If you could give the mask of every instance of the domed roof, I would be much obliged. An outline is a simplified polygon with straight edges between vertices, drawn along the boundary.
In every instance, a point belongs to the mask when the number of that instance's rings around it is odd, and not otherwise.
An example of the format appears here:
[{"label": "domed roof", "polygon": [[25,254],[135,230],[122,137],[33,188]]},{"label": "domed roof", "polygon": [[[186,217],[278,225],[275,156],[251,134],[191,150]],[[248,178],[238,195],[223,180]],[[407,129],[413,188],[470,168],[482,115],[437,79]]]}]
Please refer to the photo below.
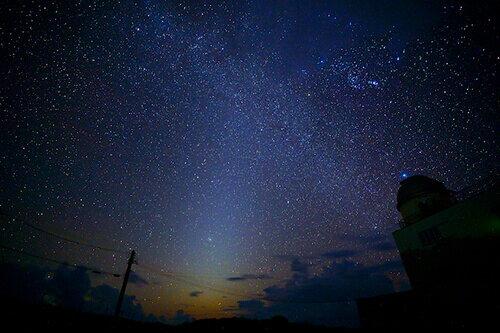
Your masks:
[{"label": "domed roof", "polygon": [[450,192],[443,183],[425,176],[420,175],[416,175],[408,178],[400,182],[401,186],[398,191],[397,196],[397,209],[405,202],[411,199],[427,193],[441,193],[446,194]]}]

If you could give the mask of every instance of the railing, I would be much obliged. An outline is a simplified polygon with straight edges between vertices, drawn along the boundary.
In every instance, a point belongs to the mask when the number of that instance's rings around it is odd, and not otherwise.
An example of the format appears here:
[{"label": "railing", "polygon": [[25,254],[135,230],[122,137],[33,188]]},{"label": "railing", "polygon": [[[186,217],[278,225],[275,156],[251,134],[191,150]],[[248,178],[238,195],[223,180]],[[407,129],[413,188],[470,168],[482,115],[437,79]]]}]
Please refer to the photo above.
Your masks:
[{"label": "railing", "polygon": [[[500,173],[495,173],[495,174],[480,180],[475,183],[460,190],[455,193],[455,197],[458,203],[459,202],[469,199],[483,192],[492,188],[496,185],[500,183]],[[398,223],[400,230],[408,225],[403,220],[399,220]],[[422,213],[418,213],[414,215],[418,215]]]}]

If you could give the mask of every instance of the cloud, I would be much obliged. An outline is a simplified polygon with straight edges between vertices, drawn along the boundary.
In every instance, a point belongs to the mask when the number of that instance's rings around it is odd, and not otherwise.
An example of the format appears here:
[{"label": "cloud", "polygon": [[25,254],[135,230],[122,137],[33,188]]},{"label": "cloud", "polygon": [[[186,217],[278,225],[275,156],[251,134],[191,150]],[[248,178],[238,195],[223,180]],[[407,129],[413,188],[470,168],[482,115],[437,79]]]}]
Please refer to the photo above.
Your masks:
[{"label": "cloud", "polygon": [[167,323],[174,325],[182,324],[182,323],[194,321],[196,319],[188,314],[185,314],[183,310],[181,309],[179,310],[177,310],[176,315]]},{"label": "cloud", "polygon": [[24,303],[37,303],[42,300],[48,285],[47,280],[51,278],[48,270],[40,267],[29,265],[21,265],[9,263],[0,263],[0,296],[6,299],[16,299]]},{"label": "cloud", "polygon": [[291,264],[291,271],[297,273],[305,275],[309,275],[308,274],[309,265],[300,261],[299,259],[294,259]]},{"label": "cloud", "polygon": [[[59,266],[55,269],[44,268],[33,265],[21,265],[9,263],[0,264],[0,282],[2,286],[0,293],[1,297],[13,299],[28,303],[48,303],[59,306],[78,309],[96,313],[112,315],[114,311],[119,294],[119,290],[108,285],[104,284],[92,288],[88,272],[82,269],[77,269],[63,265]],[[125,295],[122,305],[122,316],[131,319],[145,321],[159,321],[154,315],[146,315],[134,295]],[[134,283],[144,283],[141,278],[137,276]]]},{"label": "cloud", "polygon": [[[291,271],[295,273],[283,286],[274,285],[265,289],[263,300],[246,300],[238,301],[239,310],[244,311],[247,316],[254,318],[267,318],[279,315],[287,317],[291,322],[310,322],[330,326],[358,326],[358,317],[354,299],[394,292],[394,288],[390,279],[385,275],[386,271],[394,268],[396,264],[392,263],[370,266],[366,266],[345,260],[325,266],[320,274],[313,276],[309,275],[308,266],[297,259],[291,262]],[[268,304],[263,303],[264,299]]]},{"label": "cloud", "polygon": [[354,263],[347,260],[338,263],[334,263],[324,267],[321,274],[308,278],[300,280],[294,278],[288,281],[284,288],[275,286],[264,289],[266,299],[290,302],[326,302],[334,300],[353,299],[359,297],[366,297],[392,291],[392,283],[382,272],[382,266],[378,265],[373,267]]},{"label": "cloud", "polygon": [[[58,266],[56,270],[32,265],[23,265],[11,263],[0,263],[0,296],[4,299],[15,299],[24,303],[49,303],[53,305],[75,308],[85,311],[102,314],[113,315],[120,290],[104,283],[92,288],[88,272],[82,269],[77,269],[63,265]],[[159,321],[170,324],[179,324],[195,320],[192,316],[185,314],[183,310],[178,310],[175,316],[169,320],[162,316],[158,318],[151,314],[146,314],[142,306],[134,295],[126,294],[123,299],[121,317],[141,321],[155,322]],[[140,285],[149,285],[147,281],[132,271],[129,282]],[[190,295],[194,297],[198,296],[203,292],[193,291]]]},{"label": "cloud", "polygon": [[189,296],[192,297],[198,297],[202,294],[204,293],[201,291],[194,291],[190,293]]},{"label": "cloud", "polygon": [[[89,298],[85,305],[85,310],[90,312],[107,314],[111,315],[114,311],[119,294],[119,290],[108,285],[104,284],[90,289],[88,295]],[[121,316],[130,319],[141,321],[152,321],[152,318],[144,313],[142,305],[138,303],[136,296],[130,295],[125,295],[122,305]]]},{"label": "cloud", "polygon": [[333,259],[341,259],[351,257],[359,254],[361,252],[357,250],[335,250],[337,251],[332,251],[322,254],[321,256],[326,258]]},{"label": "cloud", "polygon": [[77,268],[73,268],[63,265],[58,266],[55,270],[28,264],[1,263],[0,266],[0,274],[1,296],[19,300],[24,303],[38,303],[43,302],[64,307],[80,309],[84,306],[84,298],[91,286],[90,278],[85,270]]},{"label": "cloud", "polygon": [[133,271],[131,271],[131,273],[129,277],[129,282],[136,285],[141,287],[144,286],[151,284],[142,277],[140,275]]},{"label": "cloud", "polygon": [[230,277],[226,279],[229,281],[236,282],[240,281],[251,280],[262,280],[271,279],[271,276],[264,274],[257,275],[253,274],[244,274],[244,275],[236,277]]},{"label": "cloud", "polygon": [[57,305],[70,308],[82,308],[84,304],[84,298],[91,287],[91,282],[87,271],[79,268],[74,269],[63,265],[60,265],[53,274],[53,277],[48,285],[48,290],[56,299]]}]

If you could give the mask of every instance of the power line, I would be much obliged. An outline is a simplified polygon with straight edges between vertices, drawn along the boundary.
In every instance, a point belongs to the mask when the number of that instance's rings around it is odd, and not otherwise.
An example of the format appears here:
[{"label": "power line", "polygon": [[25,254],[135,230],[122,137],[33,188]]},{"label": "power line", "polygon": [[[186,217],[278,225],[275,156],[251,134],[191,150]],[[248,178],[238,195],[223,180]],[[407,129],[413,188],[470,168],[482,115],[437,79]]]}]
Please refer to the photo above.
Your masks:
[{"label": "power line", "polygon": [[[142,264],[140,265],[136,263],[139,267],[164,277],[200,288],[227,295],[250,298],[256,298],[255,295],[236,293],[216,288],[191,281],[188,278],[196,277],[192,275],[170,272],[164,272]],[[33,225],[20,218],[0,212],[0,214],[8,216],[15,220],[17,219],[23,224],[33,229],[68,242],[92,248],[96,248],[105,251],[124,254],[129,254],[128,252],[104,247],[86,242],[76,240],[61,236]],[[324,304],[345,303],[354,301],[356,298],[345,298],[333,300],[316,301],[277,299],[272,299],[268,297],[261,297],[256,299],[272,302],[281,303],[310,304]],[[6,249],[20,253],[29,256],[72,267],[77,267],[98,274],[109,274],[119,278],[121,274],[118,274],[102,271],[92,269],[87,267],[74,264],[70,264],[52,259],[32,254],[19,250],[14,249],[0,244],[0,247]],[[265,279],[283,281],[279,279],[269,277]],[[212,277],[219,277],[221,276],[212,275]],[[238,274],[243,276],[245,274]]]},{"label": "power line", "polygon": [[75,244],[97,249],[110,252],[124,254],[129,254],[128,252],[116,249],[109,248],[94,244],[84,241],[79,241],[66,237],[57,234],[52,232],[33,225],[25,220],[21,218],[4,213],[2,214],[20,222],[30,228],[37,231],[51,236],[62,240],[68,242]]},{"label": "power line", "polygon": [[[191,274],[174,272],[170,271],[166,271],[163,269],[153,268],[154,264],[149,264],[145,265],[142,261],[140,266],[145,268],[149,268],[151,270],[155,270],[164,274],[180,277],[193,278],[199,277],[212,278],[220,278],[229,281],[236,281],[240,282],[244,280],[265,280],[282,281],[286,281],[286,279],[281,279],[270,276],[266,274],[257,275],[255,274],[241,273],[237,273],[231,272],[231,276],[228,277],[229,274],[224,273],[218,274],[201,274],[193,273]],[[231,280],[232,277],[236,280]]]},{"label": "power line", "polygon": [[178,277],[172,274],[165,273],[158,271],[155,270],[149,267],[141,265],[137,266],[140,267],[151,272],[170,279],[191,285],[198,288],[205,289],[218,293],[240,297],[246,297],[255,298],[255,295],[244,294],[231,292],[226,290],[223,290],[216,288],[208,286],[195,282],[188,280],[184,278]]},{"label": "power line", "polygon": [[82,269],[97,274],[102,274],[111,275],[115,277],[119,277],[122,275],[120,274],[114,273],[96,269],[87,267],[85,266],[75,264],[71,264],[67,262],[63,262],[58,260],[30,253],[10,247],[6,246],[7,245],[0,244],[0,248],[1,248],[21,254],[27,256],[51,262],[70,267]]},{"label": "power line", "polygon": [[302,304],[328,304],[343,303],[347,303],[357,300],[354,298],[342,298],[330,300],[302,300],[282,299],[278,299],[266,297],[255,297],[255,295],[238,293],[230,292],[226,290],[223,290],[205,285],[187,280],[187,279],[177,277],[173,274],[165,273],[157,271],[149,267],[140,264],[140,267],[154,273],[170,279],[189,284],[198,288],[205,289],[222,294],[255,299],[277,303]]}]

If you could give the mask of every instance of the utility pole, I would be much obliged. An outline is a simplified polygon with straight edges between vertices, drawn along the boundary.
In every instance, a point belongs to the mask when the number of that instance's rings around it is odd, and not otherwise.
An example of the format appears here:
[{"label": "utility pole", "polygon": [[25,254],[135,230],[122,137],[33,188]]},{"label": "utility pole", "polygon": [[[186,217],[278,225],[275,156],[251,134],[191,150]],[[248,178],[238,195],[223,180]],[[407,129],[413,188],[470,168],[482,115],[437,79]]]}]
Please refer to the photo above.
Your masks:
[{"label": "utility pole", "polygon": [[118,318],[120,315],[122,302],[123,302],[124,297],[127,285],[131,270],[131,267],[134,262],[135,257],[136,253],[134,250],[132,250],[128,263],[126,272],[124,278],[119,297],[115,310],[114,318]]}]

